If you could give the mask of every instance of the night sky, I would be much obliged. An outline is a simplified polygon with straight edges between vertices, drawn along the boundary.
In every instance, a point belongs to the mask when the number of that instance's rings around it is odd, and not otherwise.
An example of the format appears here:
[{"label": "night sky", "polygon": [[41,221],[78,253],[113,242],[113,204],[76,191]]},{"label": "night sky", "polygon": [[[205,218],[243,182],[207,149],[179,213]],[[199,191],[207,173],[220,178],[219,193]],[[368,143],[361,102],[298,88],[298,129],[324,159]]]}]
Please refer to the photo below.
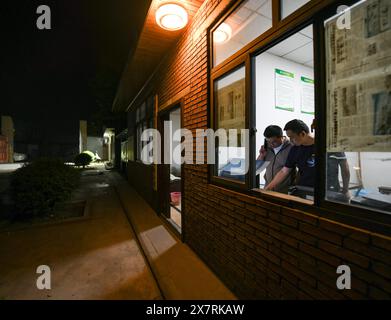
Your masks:
[{"label": "night sky", "polygon": [[[106,79],[113,84],[111,92],[113,97],[130,50],[135,44],[149,6],[150,1],[130,0],[37,0],[2,0],[0,5],[1,15],[1,67],[0,76],[1,83],[0,114],[8,114],[14,117],[17,131],[19,126],[38,128],[51,123],[52,129],[46,130],[47,135],[57,132],[55,123],[59,121],[68,123],[82,119],[89,119],[94,112],[98,108],[93,91],[90,86],[94,79]],[[51,9],[52,19],[52,30],[37,30],[36,21],[39,15],[35,12],[40,4],[48,5]],[[66,135],[67,126],[61,126],[62,136]]]}]

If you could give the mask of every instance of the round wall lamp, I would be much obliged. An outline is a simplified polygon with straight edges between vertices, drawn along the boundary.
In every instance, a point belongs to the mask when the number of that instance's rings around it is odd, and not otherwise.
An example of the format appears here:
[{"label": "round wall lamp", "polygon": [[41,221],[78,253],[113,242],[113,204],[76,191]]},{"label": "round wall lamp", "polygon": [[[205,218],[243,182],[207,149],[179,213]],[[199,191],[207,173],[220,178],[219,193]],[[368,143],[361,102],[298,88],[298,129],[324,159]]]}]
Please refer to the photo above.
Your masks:
[{"label": "round wall lamp", "polygon": [[232,28],[228,24],[223,22],[213,33],[213,41],[218,44],[221,44],[226,42],[231,38],[232,34]]},{"label": "round wall lamp", "polygon": [[160,6],[157,10],[155,15],[157,24],[162,28],[167,30],[174,31],[179,30],[183,28],[187,25],[188,21],[188,15],[185,9],[181,5],[171,3],[167,3]]}]

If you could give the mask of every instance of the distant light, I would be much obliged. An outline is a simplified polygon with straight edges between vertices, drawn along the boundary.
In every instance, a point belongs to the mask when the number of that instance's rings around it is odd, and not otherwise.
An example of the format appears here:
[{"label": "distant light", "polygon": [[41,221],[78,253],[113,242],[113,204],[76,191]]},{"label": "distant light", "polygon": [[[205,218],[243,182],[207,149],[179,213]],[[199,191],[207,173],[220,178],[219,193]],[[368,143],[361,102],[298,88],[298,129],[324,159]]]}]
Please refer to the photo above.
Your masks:
[{"label": "distant light", "polygon": [[185,9],[181,6],[177,4],[162,4],[157,10],[155,15],[157,24],[164,29],[172,31],[179,30],[183,28],[187,25],[188,21],[188,15]]},{"label": "distant light", "polygon": [[213,39],[215,43],[220,44],[221,44],[228,41],[231,38],[232,34],[232,28],[228,24],[223,22],[213,33]]}]

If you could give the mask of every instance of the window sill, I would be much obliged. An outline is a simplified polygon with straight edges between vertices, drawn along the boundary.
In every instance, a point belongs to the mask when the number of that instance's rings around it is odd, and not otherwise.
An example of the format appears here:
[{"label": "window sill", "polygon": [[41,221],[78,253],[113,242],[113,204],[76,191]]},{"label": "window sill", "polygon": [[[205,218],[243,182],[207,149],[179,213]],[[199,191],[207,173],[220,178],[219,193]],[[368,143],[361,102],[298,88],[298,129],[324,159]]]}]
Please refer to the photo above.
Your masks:
[{"label": "window sill", "polygon": [[251,190],[254,194],[259,196],[260,195],[266,200],[277,201],[282,202],[286,204],[295,203],[299,203],[302,205],[312,206],[314,205],[314,201],[308,200],[298,197],[273,191],[267,191],[260,189],[256,188]]}]

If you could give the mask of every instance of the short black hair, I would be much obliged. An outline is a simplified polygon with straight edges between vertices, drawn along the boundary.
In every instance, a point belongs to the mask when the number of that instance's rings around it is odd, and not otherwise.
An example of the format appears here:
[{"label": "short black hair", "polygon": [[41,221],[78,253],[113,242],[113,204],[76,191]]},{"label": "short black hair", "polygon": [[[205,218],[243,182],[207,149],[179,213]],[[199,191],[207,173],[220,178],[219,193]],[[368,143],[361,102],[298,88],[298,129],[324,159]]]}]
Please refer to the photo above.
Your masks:
[{"label": "short black hair", "polygon": [[284,129],[285,131],[289,130],[297,134],[299,134],[303,132],[303,131],[308,134],[309,132],[309,128],[303,121],[298,119],[295,119],[290,121],[285,125]]},{"label": "short black hair", "polygon": [[280,127],[276,125],[271,125],[267,127],[264,132],[264,137],[266,138],[277,137],[281,137],[283,136],[283,132],[281,128],[282,127]]}]

